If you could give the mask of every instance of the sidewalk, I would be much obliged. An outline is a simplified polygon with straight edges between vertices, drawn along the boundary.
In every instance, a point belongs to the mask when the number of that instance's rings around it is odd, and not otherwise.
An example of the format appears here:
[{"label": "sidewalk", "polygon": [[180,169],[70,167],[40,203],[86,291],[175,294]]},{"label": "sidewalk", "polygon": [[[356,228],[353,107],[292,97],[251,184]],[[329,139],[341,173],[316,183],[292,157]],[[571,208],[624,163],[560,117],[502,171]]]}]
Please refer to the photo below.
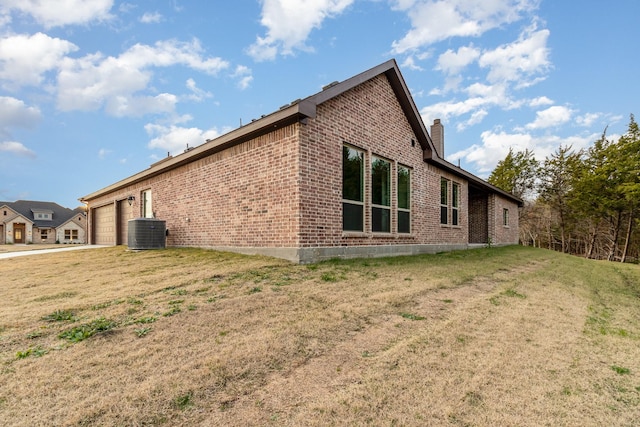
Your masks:
[{"label": "sidewalk", "polygon": [[26,250],[22,250],[0,253],[0,259],[4,259],[23,256],[35,255],[58,252],[67,251],[102,248],[107,247],[107,245],[67,245],[54,248],[47,248],[39,249],[36,247],[32,249]]}]

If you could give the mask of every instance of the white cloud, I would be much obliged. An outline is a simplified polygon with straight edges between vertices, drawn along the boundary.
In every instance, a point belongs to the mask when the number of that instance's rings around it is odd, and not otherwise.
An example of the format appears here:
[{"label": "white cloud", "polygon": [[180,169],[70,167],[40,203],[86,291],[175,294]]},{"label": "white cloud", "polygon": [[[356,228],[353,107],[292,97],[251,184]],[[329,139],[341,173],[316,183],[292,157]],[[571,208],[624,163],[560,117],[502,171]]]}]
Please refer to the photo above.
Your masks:
[{"label": "white cloud", "polygon": [[173,112],[178,100],[174,94],[163,93],[155,96],[138,96],[122,95],[110,97],[107,101],[105,107],[105,111],[109,114],[116,117],[139,117],[148,114],[169,114]]},{"label": "white cloud", "polygon": [[202,144],[209,139],[213,139],[221,135],[219,131],[215,129],[204,131],[195,127],[189,128],[172,125],[166,126],[152,123],[145,125],[145,129],[148,135],[152,137],[148,144],[149,149],[159,149],[170,152],[174,155],[183,152],[187,147],[195,147]]},{"label": "white cloud", "polygon": [[33,128],[38,123],[41,118],[41,114],[39,109],[35,107],[29,107],[25,105],[23,101],[12,97],[8,97],[0,96],[0,129],[4,130],[12,127]]},{"label": "white cloud", "polygon": [[416,64],[414,56],[410,55],[406,57],[401,66],[404,69],[408,69],[416,71],[423,71],[423,68]]},{"label": "white cloud", "polygon": [[248,88],[253,80],[252,72],[251,69],[245,66],[240,65],[236,67],[233,77],[238,78],[239,80],[237,85],[242,91]]},{"label": "white cloud", "polygon": [[65,55],[78,49],[76,45],[68,41],[50,37],[42,33],[38,33],[31,35],[12,35],[0,39],[0,80],[5,81],[3,87],[14,87],[26,85],[38,85],[43,81],[45,73],[58,67]]},{"label": "white cloud", "polygon": [[407,12],[411,21],[412,28],[401,40],[392,42],[393,53],[400,54],[415,50],[452,37],[477,37],[489,30],[521,19],[521,15],[538,7],[539,0],[489,0],[480,2],[464,0],[426,0],[418,1],[396,0],[395,9]]},{"label": "white cloud", "polygon": [[595,121],[599,119],[602,115],[599,113],[587,113],[583,115],[576,117],[576,122],[577,124],[585,127],[589,127],[593,125]]},{"label": "white cloud", "polygon": [[574,111],[564,106],[552,106],[545,110],[536,112],[536,119],[532,122],[525,125],[525,129],[536,129],[547,128],[561,125],[569,121]]},{"label": "white cloud", "polygon": [[58,76],[58,106],[62,111],[80,110],[87,111],[96,110],[105,106],[108,113],[119,116],[132,114],[138,116],[150,113],[166,113],[172,111],[178,98],[171,94],[150,94],[141,92],[148,91],[153,75],[151,68],[156,67],[166,67],[181,65],[213,75],[230,66],[227,62],[219,58],[207,58],[203,56],[203,50],[197,40],[187,43],[170,40],[157,42],[154,46],[136,44],[117,57],[106,57],[98,53],[77,59],[67,58],[62,62],[61,70]]},{"label": "white cloud", "polygon": [[6,141],[0,141],[0,152],[6,152],[25,157],[36,158],[35,152],[29,149],[20,142],[10,140],[11,138],[11,129],[16,127],[25,128],[34,128],[41,118],[41,114],[38,108],[26,106],[23,101],[10,97],[6,97],[0,96],[0,138]]},{"label": "white cloud", "polygon": [[466,121],[462,121],[457,124],[455,128],[459,131],[462,131],[471,126],[481,123],[484,118],[489,114],[485,109],[481,109],[472,113],[470,118]]},{"label": "white cloud", "polygon": [[464,122],[460,130],[472,125],[480,122],[488,113],[488,109],[492,107],[499,107],[505,110],[517,108],[522,104],[520,102],[512,99],[508,96],[506,86],[501,84],[491,85],[487,85],[479,83],[474,83],[463,90],[469,97],[463,101],[453,100],[445,101],[429,105],[421,109],[421,114],[425,123],[431,123],[434,119],[439,118],[446,123],[451,119],[469,114],[472,116]]},{"label": "white cloud", "polygon": [[186,81],[185,86],[193,93],[187,97],[193,101],[199,102],[205,99],[205,98],[209,98],[213,96],[212,94],[199,88],[196,83],[191,77]]},{"label": "white cloud", "polygon": [[529,101],[529,106],[532,107],[536,107],[548,105],[553,105],[554,101],[545,96],[540,96]]},{"label": "white cloud", "polygon": [[66,0],[56,1],[34,0],[4,0],[0,6],[0,11],[6,13],[14,11],[32,16],[35,21],[47,28],[69,25],[80,25],[89,23],[95,21],[105,21],[111,19],[112,15],[109,12],[113,5],[113,0],[94,0],[90,1],[82,0]]},{"label": "white cloud", "polygon": [[98,157],[101,159],[107,158],[105,157],[113,151],[108,149],[102,148],[98,151]]},{"label": "white cloud", "polygon": [[205,58],[202,55],[204,50],[201,45],[199,40],[194,39],[190,42],[180,42],[175,40],[157,41],[154,46],[141,44],[137,44],[133,46],[121,55],[118,59],[123,65],[141,68],[152,66],[163,67],[178,65],[183,65],[196,70],[212,75],[216,74],[230,65],[219,57]]},{"label": "white cloud", "polygon": [[479,60],[479,66],[489,69],[487,80],[492,83],[509,81],[518,83],[523,88],[540,80],[538,79],[532,82],[526,83],[531,78],[547,71],[551,65],[548,58],[549,51],[547,44],[549,30],[532,31],[528,30],[520,36],[518,40],[514,42],[483,53]]},{"label": "white cloud", "polygon": [[424,123],[432,123],[434,119],[440,119],[445,123],[449,121],[452,117],[457,117],[471,112],[487,105],[487,100],[480,97],[473,98],[469,98],[463,101],[450,101],[432,104],[420,110]]},{"label": "white cloud", "polygon": [[436,69],[441,70],[447,74],[455,74],[460,72],[464,68],[475,61],[480,57],[480,50],[472,46],[460,47],[456,53],[450,49],[439,56]]},{"label": "white cloud", "polygon": [[118,10],[123,13],[128,13],[136,9],[137,9],[138,5],[132,3],[124,2],[119,5]]},{"label": "white cloud", "polygon": [[13,141],[7,141],[3,142],[0,142],[0,152],[6,152],[20,156],[25,157],[34,158],[36,157],[36,153],[26,147],[21,143]]},{"label": "white cloud", "polygon": [[304,1],[278,0],[263,0],[261,24],[267,28],[267,34],[263,37],[258,36],[255,43],[248,48],[247,53],[257,61],[272,60],[279,54],[284,55],[292,55],[294,50],[310,50],[305,43],[313,29],[320,28],[324,20],[341,14],[355,0],[320,0]]},{"label": "white cloud", "polygon": [[159,23],[163,21],[163,15],[158,12],[145,12],[139,19],[141,23],[150,24],[155,23]]},{"label": "white cloud", "polygon": [[537,160],[541,161],[550,156],[561,146],[570,146],[574,149],[578,150],[586,147],[598,138],[599,134],[582,135],[574,135],[566,137],[561,137],[554,135],[548,135],[537,137],[525,132],[509,133],[502,131],[498,132],[486,131],[481,134],[482,143],[470,147],[452,154],[447,157],[449,161],[453,162],[463,158],[466,162],[474,164],[480,175],[486,177],[507,154],[510,148],[516,151],[531,150]]}]

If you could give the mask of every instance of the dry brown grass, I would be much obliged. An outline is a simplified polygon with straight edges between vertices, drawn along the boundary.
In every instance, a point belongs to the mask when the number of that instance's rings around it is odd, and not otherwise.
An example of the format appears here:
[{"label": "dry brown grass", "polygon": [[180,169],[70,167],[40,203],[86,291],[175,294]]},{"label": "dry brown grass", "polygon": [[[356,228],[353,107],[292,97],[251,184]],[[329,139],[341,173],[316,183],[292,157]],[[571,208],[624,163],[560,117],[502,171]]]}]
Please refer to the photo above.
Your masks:
[{"label": "dry brown grass", "polygon": [[[0,260],[0,425],[32,426],[71,425],[491,425],[570,425],[575,426],[636,425],[640,417],[640,269],[636,266],[594,262],[529,248],[496,248],[430,256],[329,262],[310,266],[293,265],[278,260],[191,249],[133,252],[117,247]],[[76,343],[60,338],[61,333],[99,319],[115,327]],[[73,313],[73,320],[46,321],[50,317]]]}]

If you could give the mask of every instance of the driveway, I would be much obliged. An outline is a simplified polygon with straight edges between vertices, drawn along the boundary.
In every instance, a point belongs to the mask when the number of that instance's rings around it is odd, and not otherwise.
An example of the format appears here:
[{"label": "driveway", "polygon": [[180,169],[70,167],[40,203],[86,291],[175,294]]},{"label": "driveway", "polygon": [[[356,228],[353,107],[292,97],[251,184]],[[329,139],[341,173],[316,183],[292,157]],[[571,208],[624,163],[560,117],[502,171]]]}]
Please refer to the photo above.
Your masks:
[{"label": "driveway", "polygon": [[14,257],[35,255],[55,252],[93,249],[107,247],[106,245],[42,245],[45,247],[39,247],[39,245],[2,245],[0,248],[0,259],[12,258]]}]

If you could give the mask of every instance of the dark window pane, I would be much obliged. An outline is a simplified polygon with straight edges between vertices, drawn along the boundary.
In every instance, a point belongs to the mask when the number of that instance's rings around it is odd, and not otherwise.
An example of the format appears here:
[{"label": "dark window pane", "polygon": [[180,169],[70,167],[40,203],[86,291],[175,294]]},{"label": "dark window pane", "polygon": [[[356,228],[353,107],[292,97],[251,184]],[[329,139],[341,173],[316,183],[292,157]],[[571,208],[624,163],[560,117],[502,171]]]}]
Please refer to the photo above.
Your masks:
[{"label": "dark window pane", "polygon": [[452,187],[452,206],[454,207],[458,207],[459,203],[459,184],[454,183]]},{"label": "dark window pane", "polygon": [[441,215],[440,222],[442,224],[447,224],[448,222],[448,208],[445,206],[441,206],[441,212],[440,217]]},{"label": "dark window pane", "polygon": [[441,200],[440,204],[443,205],[448,205],[448,182],[445,178],[441,179]]},{"label": "dark window pane", "polygon": [[398,208],[403,209],[410,209],[410,174],[409,169],[399,166],[398,169]]},{"label": "dark window pane", "polygon": [[372,182],[372,203],[377,205],[390,206],[391,187],[390,172],[390,163],[382,159],[374,158],[372,162],[372,174],[371,178]]},{"label": "dark window pane", "polygon": [[348,231],[363,231],[363,206],[354,204],[347,203],[343,203],[343,230]]},{"label": "dark window pane", "polygon": [[452,209],[452,225],[457,226],[458,224],[458,209]]},{"label": "dark window pane", "polygon": [[402,211],[398,211],[398,232],[401,233],[410,233],[410,212]]},{"label": "dark window pane", "polygon": [[372,207],[372,231],[377,232],[390,232],[390,210],[388,209]]},{"label": "dark window pane", "polygon": [[363,178],[364,156],[362,152],[346,146],[343,146],[343,188],[342,186],[343,199],[363,202]]}]

